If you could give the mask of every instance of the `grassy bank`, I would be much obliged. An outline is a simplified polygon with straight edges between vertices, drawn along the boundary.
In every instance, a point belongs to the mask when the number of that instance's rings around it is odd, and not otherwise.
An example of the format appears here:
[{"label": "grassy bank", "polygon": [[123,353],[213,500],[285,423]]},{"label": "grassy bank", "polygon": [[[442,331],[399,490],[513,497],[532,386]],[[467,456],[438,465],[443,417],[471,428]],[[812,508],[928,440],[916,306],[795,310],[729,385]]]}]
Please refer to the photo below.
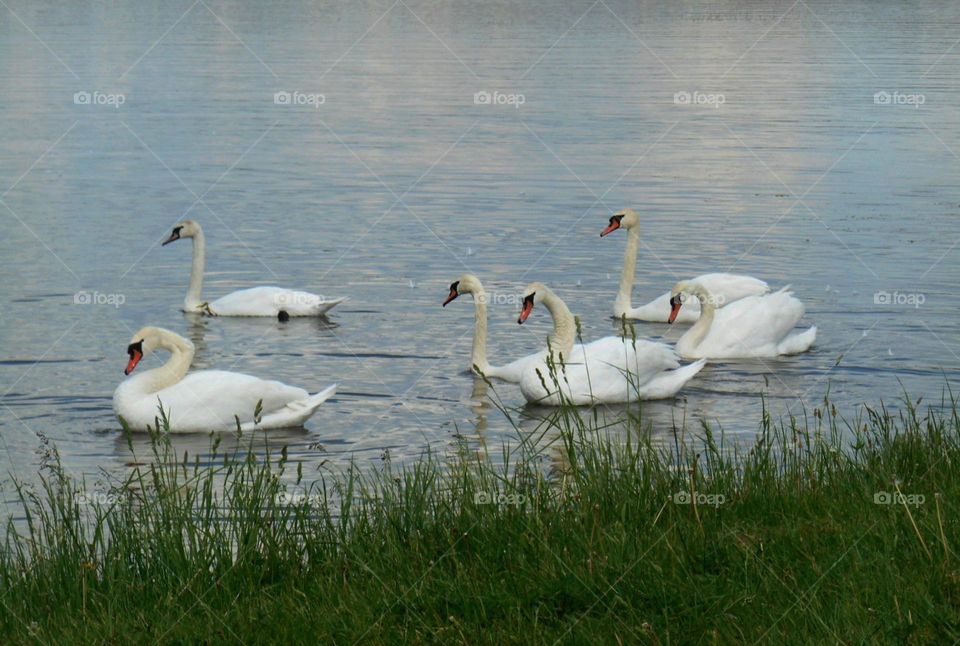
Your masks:
[{"label": "grassy bank", "polygon": [[308,486],[283,453],[231,452],[203,465],[173,454],[160,435],[149,457],[105,500],[77,501],[81,484],[67,478],[52,459],[41,490],[19,489],[26,522],[8,527],[0,561],[0,641],[17,643],[239,641],[289,641],[319,643],[638,643],[923,643],[960,640],[960,444],[960,414],[948,401],[945,414],[903,405],[895,416],[881,408],[839,413],[826,404],[801,421],[761,419],[756,444],[749,452],[727,451],[707,427],[678,432],[673,448],[655,448],[637,431],[630,438],[586,422],[572,409],[557,409],[541,429],[554,445],[534,451],[532,442],[493,462],[463,447],[446,455],[428,454],[412,466],[362,473],[355,469]]}]

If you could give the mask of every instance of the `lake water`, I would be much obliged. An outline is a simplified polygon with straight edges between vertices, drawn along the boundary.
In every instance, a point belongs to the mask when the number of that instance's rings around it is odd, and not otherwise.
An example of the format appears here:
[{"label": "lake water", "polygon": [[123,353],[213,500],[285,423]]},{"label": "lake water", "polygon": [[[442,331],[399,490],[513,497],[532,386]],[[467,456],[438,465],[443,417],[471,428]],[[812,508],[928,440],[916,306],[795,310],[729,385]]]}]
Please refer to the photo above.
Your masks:
[{"label": "lake water", "polygon": [[[133,331],[148,323],[170,328],[197,343],[196,368],[233,369],[317,390],[337,380],[341,391],[301,430],[273,434],[311,469],[356,460],[377,465],[385,449],[397,460],[451,444],[457,434],[494,448],[517,436],[511,425],[483,399],[468,371],[473,307],[467,297],[441,309],[449,284],[467,270],[478,274],[501,305],[491,310],[491,362],[530,353],[542,345],[551,323],[543,311],[518,328],[512,297],[532,279],[552,285],[583,321],[586,340],[615,332],[612,311],[626,235],[597,236],[611,212],[633,205],[644,219],[634,304],[666,291],[677,279],[709,271],[738,271],[794,288],[820,332],[812,353],[774,360],[713,363],[675,400],[645,405],[655,436],[668,433],[671,419],[707,419],[747,442],[758,425],[763,392],[775,416],[810,410],[828,391],[840,407],[910,394],[938,400],[948,382],[959,391],[960,165],[960,4],[929,2],[632,3],[609,0],[536,4],[476,2],[260,3],[60,3],[10,0],[0,11],[0,218],[0,471],[9,479],[35,477],[46,437],[75,475],[124,474],[132,458],[110,407]],[[207,296],[264,283],[351,297],[325,321],[198,319],[179,312],[189,273],[190,244],[158,245],[184,216],[200,220],[207,234]],[[675,341],[681,329],[639,323],[638,334]],[[518,388],[506,384],[497,391],[507,406],[523,404]],[[176,438],[181,449],[203,451],[207,436]],[[81,291],[95,303],[74,303]]]}]

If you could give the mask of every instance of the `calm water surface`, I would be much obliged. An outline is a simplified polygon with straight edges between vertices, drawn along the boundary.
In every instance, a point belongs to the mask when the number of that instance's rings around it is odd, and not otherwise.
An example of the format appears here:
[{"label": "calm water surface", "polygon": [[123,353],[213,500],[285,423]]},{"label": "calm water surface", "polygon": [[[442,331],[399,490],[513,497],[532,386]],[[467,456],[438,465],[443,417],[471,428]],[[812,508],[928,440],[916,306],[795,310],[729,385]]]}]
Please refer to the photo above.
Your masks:
[{"label": "calm water surface", "polygon": [[[301,430],[273,434],[312,469],[356,460],[376,465],[386,449],[397,460],[449,445],[458,434],[495,448],[517,436],[467,373],[473,313],[468,298],[440,308],[449,284],[467,270],[479,274],[500,305],[491,311],[491,362],[537,350],[551,325],[543,312],[520,329],[512,297],[529,281],[553,285],[583,321],[586,340],[615,332],[611,314],[626,236],[597,237],[610,212],[633,205],[644,217],[635,303],[651,298],[682,278],[708,271],[738,271],[794,288],[820,332],[814,352],[785,359],[713,363],[677,399],[644,406],[655,437],[668,433],[671,419],[708,419],[747,442],[755,431],[764,392],[776,416],[801,412],[829,394],[840,405],[896,399],[904,389],[929,401],[960,378],[957,281],[960,276],[960,90],[960,6],[948,2],[754,3],[489,2],[247,3],[58,3],[11,0],[0,12],[0,218],[0,470],[9,478],[34,478],[46,437],[75,475],[123,474],[132,458],[110,406],[132,332],[146,323],[168,327],[197,344],[196,368],[233,369],[317,389],[337,380],[341,391]],[[208,236],[206,295],[264,283],[352,297],[325,321],[197,319],[179,312],[189,273],[189,244],[158,246],[172,225],[185,216],[201,221]],[[638,334],[675,341],[681,329],[640,323]],[[181,449],[203,451],[207,436],[178,437]],[[507,406],[523,404],[518,388],[497,389]],[[301,93],[301,105],[275,104],[276,92]],[[75,304],[80,291],[121,304]],[[480,92],[491,93],[491,104],[474,103]]]}]

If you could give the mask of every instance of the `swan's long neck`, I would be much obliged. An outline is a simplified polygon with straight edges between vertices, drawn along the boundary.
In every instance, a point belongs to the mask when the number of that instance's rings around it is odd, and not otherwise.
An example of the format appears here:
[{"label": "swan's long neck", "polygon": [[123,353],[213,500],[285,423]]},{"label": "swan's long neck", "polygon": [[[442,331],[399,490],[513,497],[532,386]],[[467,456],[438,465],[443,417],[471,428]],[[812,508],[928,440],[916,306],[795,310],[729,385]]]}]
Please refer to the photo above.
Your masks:
[{"label": "swan's long neck", "polygon": [[193,255],[189,286],[184,303],[184,309],[188,311],[195,311],[202,303],[201,296],[205,259],[205,243],[204,236],[202,231],[197,231],[192,238],[193,250]]},{"label": "swan's long neck", "polygon": [[192,362],[195,350],[193,344],[186,339],[175,335],[166,334],[161,337],[158,347],[170,351],[172,355],[163,366],[146,371],[139,376],[143,392],[150,393],[157,392],[179,382],[186,374]]},{"label": "swan's long neck", "polygon": [[473,295],[475,314],[475,322],[472,355],[472,365],[477,367],[481,373],[489,375],[491,367],[487,360],[487,296],[483,289],[474,291]]},{"label": "swan's long neck", "polygon": [[715,311],[715,304],[714,299],[707,289],[699,285],[690,291],[700,301],[700,315],[696,323],[684,334],[683,338],[694,347],[698,346],[703,340],[709,331],[714,319]]},{"label": "swan's long neck", "polygon": [[566,357],[570,355],[575,341],[576,327],[574,316],[564,302],[551,290],[547,290],[541,301],[551,314],[554,324],[553,331],[550,337],[550,349],[555,357],[561,353]]},{"label": "swan's long neck", "polygon": [[618,292],[615,302],[615,315],[619,317],[624,315],[631,309],[631,293],[634,282],[639,244],[639,231],[637,227],[627,229],[628,239],[624,255],[623,265]]}]

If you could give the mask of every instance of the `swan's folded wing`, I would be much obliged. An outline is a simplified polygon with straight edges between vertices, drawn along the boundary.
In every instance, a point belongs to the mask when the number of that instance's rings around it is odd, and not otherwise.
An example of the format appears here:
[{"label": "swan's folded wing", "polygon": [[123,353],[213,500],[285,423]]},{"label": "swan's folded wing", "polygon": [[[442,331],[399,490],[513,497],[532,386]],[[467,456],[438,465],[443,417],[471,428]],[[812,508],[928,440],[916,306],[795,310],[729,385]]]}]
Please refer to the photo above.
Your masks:
[{"label": "swan's folded wing", "polygon": [[769,292],[769,285],[764,281],[750,276],[726,273],[709,273],[697,277],[692,280],[699,283],[719,301],[716,305],[721,306],[751,296],[761,295]]},{"label": "swan's folded wing", "polygon": [[704,345],[708,343],[715,348],[719,345],[732,353],[747,354],[751,350],[777,344],[786,337],[803,316],[805,309],[802,303],[789,292],[781,291],[773,294],[746,298],[728,305],[718,310],[710,331]]},{"label": "swan's folded wing", "polygon": [[577,364],[570,373],[570,383],[579,387],[585,395],[592,393],[593,399],[611,402],[627,401],[634,398],[638,388],[666,370],[676,369],[680,364],[674,349],[664,344],[645,340],[634,341],[617,337],[606,337],[581,347],[578,353],[576,347],[571,360]]},{"label": "swan's folded wing", "polygon": [[271,286],[262,286],[235,291],[209,303],[210,309],[216,314],[226,316],[277,316],[281,310],[292,316],[315,316],[321,314],[346,299],[329,299],[313,293]]},{"label": "swan's folded wing", "polygon": [[262,401],[261,409],[263,416],[282,408],[292,402],[310,397],[306,390],[271,380],[266,380],[240,373],[214,370],[191,372],[176,384],[161,391],[157,394],[166,409],[170,411],[171,418],[181,423],[211,428],[235,425],[235,415],[243,423],[252,421],[258,402]]}]

